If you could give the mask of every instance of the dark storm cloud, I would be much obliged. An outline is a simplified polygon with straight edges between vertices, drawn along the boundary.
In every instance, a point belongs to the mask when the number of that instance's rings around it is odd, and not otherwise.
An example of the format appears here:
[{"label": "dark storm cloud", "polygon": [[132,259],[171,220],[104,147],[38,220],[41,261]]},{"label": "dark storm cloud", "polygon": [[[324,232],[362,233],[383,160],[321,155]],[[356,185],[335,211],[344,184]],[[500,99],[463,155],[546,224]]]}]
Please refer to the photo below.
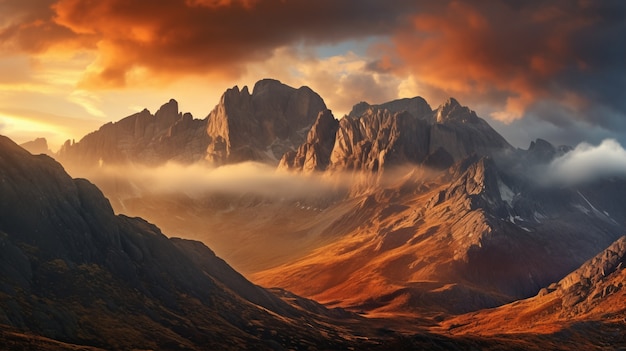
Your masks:
[{"label": "dark storm cloud", "polygon": [[608,130],[619,128],[622,133],[626,132],[624,121],[626,114],[626,47],[624,40],[626,33],[626,1],[564,1],[485,1],[463,2],[457,1],[433,2],[412,17],[412,26],[400,28],[394,38],[392,55],[404,63],[395,67],[398,74],[414,73],[427,88],[443,90],[475,105],[490,101],[497,107],[491,117],[508,122],[533,115],[557,126],[565,128],[582,121]]}]

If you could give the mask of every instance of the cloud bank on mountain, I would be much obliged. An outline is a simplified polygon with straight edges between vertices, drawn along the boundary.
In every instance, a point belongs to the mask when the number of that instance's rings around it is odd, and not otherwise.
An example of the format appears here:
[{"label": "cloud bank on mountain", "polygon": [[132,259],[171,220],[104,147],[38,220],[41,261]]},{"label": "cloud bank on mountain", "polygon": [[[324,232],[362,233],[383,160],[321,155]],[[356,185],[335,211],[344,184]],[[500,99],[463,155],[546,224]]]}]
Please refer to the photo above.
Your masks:
[{"label": "cloud bank on mountain", "polygon": [[608,139],[596,146],[586,143],[581,143],[575,149],[552,161],[548,167],[548,175],[551,182],[560,183],[569,185],[593,181],[602,178],[615,176],[620,177],[626,177],[626,150],[616,140]]}]

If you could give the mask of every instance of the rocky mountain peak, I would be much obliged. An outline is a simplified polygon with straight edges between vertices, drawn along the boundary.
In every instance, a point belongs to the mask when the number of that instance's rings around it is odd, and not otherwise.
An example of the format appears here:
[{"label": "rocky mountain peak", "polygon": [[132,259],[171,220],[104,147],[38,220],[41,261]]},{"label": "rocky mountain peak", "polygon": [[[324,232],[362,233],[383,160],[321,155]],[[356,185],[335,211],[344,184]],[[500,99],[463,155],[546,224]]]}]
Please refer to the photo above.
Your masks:
[{"label": "rocky mountain peak", "polygon": [[298,145],[305,141],[306,134],[320,111],[326,110],[326,106],[320,96],[307,87],[293,88],[273,79],[265,79],[256,83],[250,95],[246,86],[240,91],[236,86],[226,91],[218,104],[207,117],[207,133],[210,139],[207,151],[206,159],[215,164],[232,163],[251,160],[276,164],[285,152],[296,149]]},{"label": "rocky mountain peak", "polygon": [[556,148],[552,144],[547,141],[543,139],[537,139],[531,142],[528,149],[527,156],[531,162],[538,162],[545,163],[551,161],[555,156],[557,152]]},{"label": "rocky mountain peak", "polygon": [[178,103],[175,99],[170,99],[167,103],[163,104],[157,111],[154,116],[157,119],[170,118],[179,116],[179,110]]},{"label": "rocky mountain peak", "polygon": [[[421,164],[438,169],[444,169],[474,153],[483,156],[491,156],[511,147],[504,138],[468,108],[460,105],[455,99],[451,98],[434,112],[423,98],[417,97],[410,99],[400,99],[377,105],[371,105],[363,101],[355,105],[349,115],[341,119],[335,137],[327,170],[337,171],[346,170],[359,170],[378,171],[390,166],[406,164]],[[293,164],[295,153],[288,156],[291,161],[282,163],[283,167]],[[310,149],[315,142],[310,140],[306,148]]]},{"label": "rocky mountain peak", "polygon": [[237,84],[231,88],[227,89],[223,94],[220,99],[220,103],[217,105],[229,105],[238,104],[242,99],[251,96],[246,85],[240,90]]},{"label": "rocky mountain peak", "polygon": [[385,109],[394,112],[400,112],[405,111],[412,115],[413,117],[426,120],[430,122],[432,118],[432,110],[429,104],[421,97],[416,97],[412,98],[407,98],[399,99],[376,105],[371,105],[366,102],[361,102],[353,106],[351,111],[347,116],[354,117],[359,117],[366,113],[368,109]]},{"label": "rocky mountain peak", "polygon": [[171,99],[160,107],[154,115],[146,109],[115,122],[105,124],[98,130],[87,135],[77,143],[66,142],[57,154],[57,158],[68,165],[78,165],[82,167],[88,167],[97,166],[102,162],[109,164],[132,162],[146,164],[157,164],[172,160],[187,163],[201,160],[204,156],[204,151],[208,143],[206,133],[206,121],[194,120],[190,114],[179,112],[178,101]]},{"label": "rocky mountain peak", "polygon": [[499,177],[496,164],[492,158],[473,155],[457,163],[451,170],[456,181],[452,183],[448,190],[448,198],[455,194],[460,194],[472,196],[480,196],[481,204],[476,207],[487,208],[495,204],[500,205],[501,201],[501,196],[498,185]]},{"label": "rocky mountain peak", "polygon": [[422,161],[427,153],[428,131],[428,122],[418,119],[406,111],[396,112],[381,108],[369,107],[360,117],[353,117],[347,116],[340,120],[339,126],[330,159],[329,169],[334,171],[347,170],[357,170],[378,171],[390,166]]},{"label": "rocky mountain peak", "polygon": [[445,123],[451,121],[455,121],[465,123],[475,123],[479,121],[479,119],[474,111],[470,110],[467,106],[462,106],[455,98],[451,97],[441,105],[440,105],[436,111],[434,120],[438,123]]},{"label": "rocky mountain peak", "polygon": [[[307,143],[321,143],[331,147],[333,144],[329,145],[329,140],[332,140],[328,136],[332,135],[336,132],[339,122],[339,121],[335,119],[331,111],[327,109],[319,113],[317,118],[315,122],[309,132],[307,136]],[[332,139],[334,142],[334,137]]]},{"label": "rocky mountain peak", "polygon": [[290,86],[284,84],[278,80],[269,78],[265,78],[260,80],[256,82],[253,88],[253,95],[261,95],[266,93],[269,94],[276,93],[281,90],[284,91],[292,90],[294,88],[288,87]]},{"label": "rocky mountain peak", "polygon": [[330,164],[330,157],[335,141],[335,136],[339,126],[339,121],[335,119],[330,110],[324,110],[319,113],[315,122],[308,133],[306,142],[298,147],[297,151],[291,151],[284,154],[279,164],[279,169],[290,170],[297,169],[307,173],[315,171],[323,171]]}]

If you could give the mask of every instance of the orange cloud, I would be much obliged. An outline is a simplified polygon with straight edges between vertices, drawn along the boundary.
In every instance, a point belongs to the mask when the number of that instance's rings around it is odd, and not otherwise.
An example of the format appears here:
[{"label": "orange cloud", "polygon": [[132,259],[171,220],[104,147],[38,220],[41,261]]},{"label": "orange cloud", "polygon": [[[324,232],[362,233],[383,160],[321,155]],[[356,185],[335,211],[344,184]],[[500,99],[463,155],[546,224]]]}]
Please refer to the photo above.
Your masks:
[{"label": "orange cloud", "polygon": [[392,7],[375,0],[364,0],[357,4],[331,0],[310,1],[296,0],[287,1],[279,0],[153,0],[102,0],[98,1],[80,0],[46,0],[38,4],[24,4],[20,9],[24,14],[0,32],[0,45],[10,45],[19,50],[36,53],[46,52],[53,45],[79,40],[83,45],[98,52],[98,59],[91,64],[82,82],[83,87],[121,87],[154,75],[166,80],[181,74],[209,74],[234,78],[241,76],[249,63],[270,59],[274,50],[287,45],[333,43],[343,40],[391,33],[395,25],[402,22],[412,2],[408,0],[399,0]]},{"label": "orange cloud", "polygon": [[[570,111],[576,112],[581,105],[570,104],[572,95],[581,95],[584,82],[597,85],[589,68],[603,70],[602,65],[616,65],[619,57],[593,50],[616,51],[607,45],[617,45],[619,28],[624,29],[624,6],[614,2],[599,4],[584,2],[561,1],[557,4],[537,1],[519,2],[471,2],[448,1],[426,4],[420,12],[413,15],[411,25],[399,28],[393,40],[395,54],[401,63],[394,70],[400,75],[413,75],[426,87],[460,97],[465,101],[488,100],[501,106],[491,116],[506,123],[527,115],[537,102],[547,100],[568,106]],[[624,111],[625,105],[615,100],[605,102]],[[614,78],[611,85],[624,88],[622,79]]]}]

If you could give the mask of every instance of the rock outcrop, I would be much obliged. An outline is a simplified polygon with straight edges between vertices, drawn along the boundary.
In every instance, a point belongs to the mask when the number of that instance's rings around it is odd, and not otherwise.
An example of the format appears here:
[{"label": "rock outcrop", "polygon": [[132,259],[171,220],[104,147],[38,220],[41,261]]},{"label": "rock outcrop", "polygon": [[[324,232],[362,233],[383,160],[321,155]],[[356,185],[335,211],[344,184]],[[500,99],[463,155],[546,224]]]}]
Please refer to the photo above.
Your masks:
[{"label": "rock outcrop", "polygon": [[426,120],[427,122],[432,123],[433,111],[429,104],[421,97],[415,97],[413,98],[409,98],[399,99],[376,105],[371,105],[366,102],[361,102],[353,106],[352,111],[347,115],[350,117],[357,118],[361,116],[370,109],[383,109],[392,112],[401,112],[405,111],[417,118]]},{"label": "rock outcrop", "polygon": [[[563,309],[560,316],[567,318],[592,311],[595,306],[602,303],[611,294],[620,294],[626,298],[626,289],[625,285],[626,271],[626,236],[622,236],[607,248],[556,284],[541,290],[540,295],[548,294],[556,290],[556,295],[560,295]],[[626,311],[626,304],[621,307]]]},{"label": "rock outcrop", "polygon": [[464,158],[474,153],[481,155],[487,155],[491,156],[503,151],[512,149],[509,143],[484,120],[476,115],[476,113],[468,108],[459,104],[454,98],[450,98],[435,111],[433,119],[437,122],[431,126],[429,149],[432,152],[440,148],[446,151],[456,161]]},{"label": "rock outcrop", "polygon": [[[364,102],[355,105],[349,115],[339,120],[339,127],[334,136],[334,143],[328,164],[314,164],[312,158],[307,165],[306,170],[326,170],[333,171],[356,170],[377,171],[396,166],[408,164],[422,164],[433,168],[444,169],[450,166],[455,162],[474,154],[489,156],[513,149],[504,139],[473,111],[461,105],[452,97],[433,112],[424,99],[418,97],[410,99],[401,99],[378,105],[370,105]],[[303,162],[294,162],[294,154],[288,154],[280,164],[283,169],[304,170]],[[306,150],[325,148],[307,140]],[[328,143],[333,136],[316,137]],[[322,132],[332,133],[331,129]]]},{"label": "rock outcrop", "polygon": [[330,157],[333,147],[335,139],[335,135],[339,126],[339,122],[335,119],[330,110],[321,111],[309,132],[305,143],[299,146],[296,151],[290,151],[284,154],[279,165],[278,169],[300,169],[305,173],[325,170],[328,166],[330,162]]},{"label": "rock outcrop", "polygon": [[543,337],[547,335],[557,336],[557,340],[547,348],[564,350],[577,349],[611,349],[620,350],[626,348],[626,339],[623,332],[626,327],[626,288],[623,284],[626,280],[626,237],[621,237],[560,281],[549,284],[542,288],[538,295],[493,309],[479,311],[453,318],[445,322],[442,327],[450,333],[458,335],[484,336],[491,335],[542,335],[540,344],[543,349],[548,345]]},{"label": "rock outcrop", "polygon": [[153,115],[146,109],[116,122],[105,124],[98,130],[87,135],[78,142],[74,143],[68,140],[57,153],[57,157],[61,162],[82,167],[93,167],[103,163],[108,164],[114,164],[137,163],[147,165],[156,165],[171,161],[183,163],[192,163],[203,159],[209,139],[206,133],[206,121],[193,119],[192,114],[179,112],[177,103],[174,99],[165,104]]},{"label": "rock outcrop", "polygon": [[251,94],[246,86],[241,90],[236,86],[227,90],[222,96],[219,103],[207,117],[207,133],[210,139],[205,158],[212,163],[218,165],[252,160],[277,164],[285,152],[294,150],[303,143],[308,132],[320,112],[326,110],[326,106],[320,96],[307,87],[296,89],[283,84],[276,80],[266,79],[256,83]]},{"label": "rock outcrop", "polygon": [[407,163],[416,163],[424,159],[428,153],[428,123],[416,117],[405,111],[401,112],[394,112],[384,109],[369,108],[364,114],[357,118],[349,117],[344,117],[340,122],[328,169],[332,171],[353,170],[360,170],[375,171],[382,170],[388,166],[399,165]]}]

